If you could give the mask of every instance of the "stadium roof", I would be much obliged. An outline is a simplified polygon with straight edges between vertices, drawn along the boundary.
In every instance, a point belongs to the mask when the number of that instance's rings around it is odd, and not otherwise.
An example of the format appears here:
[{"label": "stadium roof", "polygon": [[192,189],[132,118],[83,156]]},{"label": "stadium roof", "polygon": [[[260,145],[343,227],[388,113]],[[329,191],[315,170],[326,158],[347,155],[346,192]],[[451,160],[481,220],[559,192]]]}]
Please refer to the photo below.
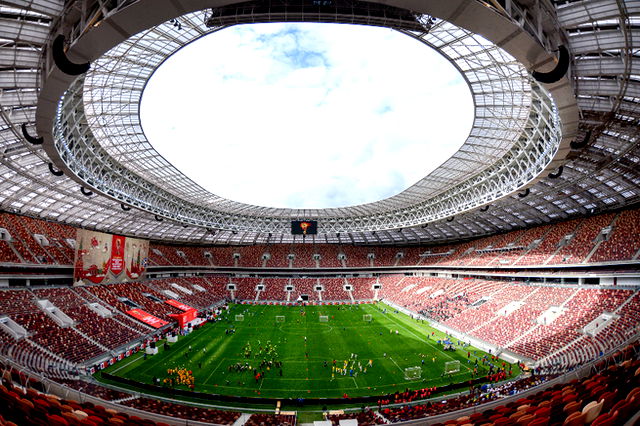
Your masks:
[{"label": "stadium roof", "polygon": [[[605,0],[552,3],[543,1],[532,10],[526,6],[531,2],[457,1],[426,4],[423,10],[406,13],[405,0],[387,1],[398,9],[373,3],[336,1],[332,10],[315,7],[316,16],[341,22],[367,15],[373,21],[360,23],[391,26],[439,50],[455,64],[470,84],[476,106],[474,128],[460,151],[433,173],[400,194],[380,202],[346,208],[302,211],[245,205],[210,194],[176,170],[154,151],[141,132],[138,113],[139,98],[146,79],[167,56],[191,40],[235,22],[283,19],[283,2],[247,2],[218,8],[219,1],[154,1],[154,11],[143,14],[149,0],[111,2],[108,6],[100,2],[8,0],[0,8],[0,85],[1,123],[0,208],[86,227],[156,239],[227,244],[273,243],[294,241],[287,228],[289,219],[318,219],[320,234],[304,242],[399,244],[453,240],[503,231],[621,207],[637,202],[640,183],[638,148],[638,117],[639,83],[633,39],[638,37],[640,3]],[[552,69],[557,47],[567,45],[572,59],[568,77],[542,89],[526,71]],[[67,53],[72,62],[91,61],[91,69],[77,79],[59,71],[52,58],[53,37],[62,32],[70,43]],[[345,4],[368,9],[348,14],[337,7]],[[288,2],[309,11],[314,1]],[[44,145],[31,144],[24,139],[43,136]]]}]

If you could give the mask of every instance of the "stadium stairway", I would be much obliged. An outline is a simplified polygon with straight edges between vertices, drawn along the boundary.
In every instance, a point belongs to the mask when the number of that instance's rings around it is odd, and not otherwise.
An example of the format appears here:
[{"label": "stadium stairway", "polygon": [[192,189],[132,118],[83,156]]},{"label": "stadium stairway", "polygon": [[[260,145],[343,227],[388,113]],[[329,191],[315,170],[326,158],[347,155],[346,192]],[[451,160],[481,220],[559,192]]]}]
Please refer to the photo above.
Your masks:
[{"label": "stadium stairway", "polygon": [[109,348],[101,344],[86,334],[81,331],[77,328],[72,326],[70,328],[83,337],[94,344],[107,353],[111,351]]},{"label": "stadium stairway", "polygon": [[[324,300],[322,298],[322,291],[317,291],[318,299],[320,301]],[[317,285],[320,285],[320,279],[317,279],[316,282]]]},{"label": "stadium stairway", "polygon": [[561,250],[563,250],[564,246],[563,245],[559,245],[556,248],[547,258],[542,264],[545,265],[549,264]]},{"label": "stadium stairway", "polygon": [[116,399],[115,399],[110,402],[117,403],[119,403],[118,404],[126,401],[130,401],[134,400],[138,398],[138,396],[132,395],[130,396],[124,398]]},{"label": "stadium stairway", "polygon": [[[539,324],[534,324],[534,325],[518,336],[514,339],[504,344],[504,347],[507,348],[516,343],[527,335],[534,331],[534,330],[540,326]],[[531,298],[534,295],[541,290],[541,287],[537,287],[536,289],[530,293],[529,293],[523,297],[520,301],[526,303],[527,299]]]},{"label": "stadium stairway", "polygon": [[542,326],[540,324],[536,324],[531,328],[529,329],[524,333],[518,336],[514,339],[508,342],[504,345],[505,348],[509,348],[510,346],[515,344],[531,333],[536,329]]},{"label": "stadium stairway", "polygon": [[391,421],[390,421],[386,418],[379,412],[377,411],[372,412],[374,413],[375,417],[379,419],[385,424],[391,424]]},{"label": "stadium stairway", "polygon": [[63,365],[69,365],[74,366],[75,364],[70,361],[69,361],[39,344],[35,342],[28,338],[26,338],[25,341],[34,347],[50,356],[51,357],[56,360]]},{"label": "stadium stairway", "polygon": [[[140,333],[142,333],[138,330],[137,330],[119,319],[116,315],[115,315],[111,317],[111,319],[123,326],[135,332]],[[145,324],[141,323],[140,325],[148,330],[146,334],[153,332],[153,329],[148,326]]]},{"label": "stadium stairway", "polygon": [[7,244],[20,261],[21,263],[25,263],[25,260],[20,253],[15,247],[11,241],[6,241]]},{"label": "stadium stairway", "polygon": [[[256,297],[255,295],[254,301],[258,301],[262,292],[262,290],[256,290]],[[260,285],[264,285],[264,278],[262,278],[259,283]]]},{"label": "stadium stairway", "polygon": [[[564,353],[567,349],[578,341],[585,336],[581,336],[581,337],[568,343],[568,344],[562,347],[542,358],[538,361],[538,365],[548,365],[558,360],[560,354],[563,358],[568,358],[565,362],[575,362],[575,355],[572,353],[566,354]],[[560,306],[560,308],[564,308],[579,292],[581,288],[576,288],[573,292]],[[533,332],[532,328],[529,332]]]},{"label": "stadium stairway", "polygon": [[243,413],[242,413],[240,417],[234,422],[232,426],[242,426],[247,423],[247,422],[252,415],[253,414]]},{"label": "stadium stairway", "polygon": [[599,241],[595,243],[592,249],[581,263],[584,264],[588,263],[593,255],[594,255],[600,246],[604,241],[605,240],[599,240]]},{"label": "stadium stairway", "polygon": [[613,313],[618,314],[623,310],[625,306],[633,301],[636,295],[635,293],[632,293],[629,297],[614,310]]}]

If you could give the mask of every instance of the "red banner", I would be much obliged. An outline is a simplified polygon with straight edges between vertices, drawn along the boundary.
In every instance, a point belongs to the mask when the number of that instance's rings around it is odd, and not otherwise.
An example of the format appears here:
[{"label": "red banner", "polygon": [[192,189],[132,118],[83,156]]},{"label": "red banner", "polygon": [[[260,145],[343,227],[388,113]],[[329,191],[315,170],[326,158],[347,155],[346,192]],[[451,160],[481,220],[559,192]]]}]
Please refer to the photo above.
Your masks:
[{"label": "red banner", "polygon": [[124,259],[125,241],[125,237],[116,235],[113,235],[112,238],[111,251],[110,268],[112,273],[117,277],[124,269]]},{"label": "red banner", "polygon": [[159,328],[169,323],[168,322],[154,316],[140,309],[133,309],[126,312],[127,314],[141,321],[142,322],[155,328]]},{"label": "red banner", "polygon": [[79,285],[83,283],[120,282],[144,278],[148,261],[148,241],[82,229],[77,229],[76,234],[76,250],[74,264],[74,284]]},{"label": "red banner", "polygon": [[181,310],[186,312],[192,310],[196,309],[183,303],[172,299],[168,299],[170,300],[165,300],[165,304],[166,303]]},{"label": "red banner", "polygon": [[169,314],[170,317],[176,319],[180,328],[184,328],[185,325],[189,322],[197,318],[197,313],[198,313],[196,309],[191,309],[190,311],[184,312],[180,314]]}]

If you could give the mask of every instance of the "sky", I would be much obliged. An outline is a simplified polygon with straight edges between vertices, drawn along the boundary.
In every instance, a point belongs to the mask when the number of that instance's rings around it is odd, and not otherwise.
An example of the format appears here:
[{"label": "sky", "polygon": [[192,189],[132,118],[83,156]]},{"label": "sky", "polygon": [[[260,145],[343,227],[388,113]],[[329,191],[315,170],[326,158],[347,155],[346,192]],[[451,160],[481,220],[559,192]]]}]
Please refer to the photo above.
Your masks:
[{"label": "sky", "polygon": [[236,26],[205,36],[178,51],[156,70],[145,88],[141,103],[141,121],[146,137],[157,151],[184,174],[209,191],[222,197],[254,205],[303,209],[351,206],[380,200],[398,194],[425,176],[456,152],[470,133],[473,117],[473,103],[468,87],[456,69],[438,53],[417,41],[392,29],[338,24],[295,24],[271,23]]}]

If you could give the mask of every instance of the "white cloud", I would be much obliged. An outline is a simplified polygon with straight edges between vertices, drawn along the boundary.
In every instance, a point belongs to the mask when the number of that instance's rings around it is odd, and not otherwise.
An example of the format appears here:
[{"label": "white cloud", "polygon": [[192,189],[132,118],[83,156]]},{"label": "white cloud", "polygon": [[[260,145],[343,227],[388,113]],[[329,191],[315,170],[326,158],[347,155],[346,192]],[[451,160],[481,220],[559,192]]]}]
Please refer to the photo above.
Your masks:
[{"label": "white cloud", "polygon": [[155,149],[189,177],[215,194],[238,201],[274,207],[314,208],[353,205],[379,200],[397,194],[417,181],[452,155],[467,137],[472,121],[472,102],[467,86],[458,72],[435,51],[412,39],[393,30],[369,27],[321,24],[262,24],[229,28],[205,37],[182,49],[160,67],[149,82],[143,97],[141,115],[144,131]]}]

